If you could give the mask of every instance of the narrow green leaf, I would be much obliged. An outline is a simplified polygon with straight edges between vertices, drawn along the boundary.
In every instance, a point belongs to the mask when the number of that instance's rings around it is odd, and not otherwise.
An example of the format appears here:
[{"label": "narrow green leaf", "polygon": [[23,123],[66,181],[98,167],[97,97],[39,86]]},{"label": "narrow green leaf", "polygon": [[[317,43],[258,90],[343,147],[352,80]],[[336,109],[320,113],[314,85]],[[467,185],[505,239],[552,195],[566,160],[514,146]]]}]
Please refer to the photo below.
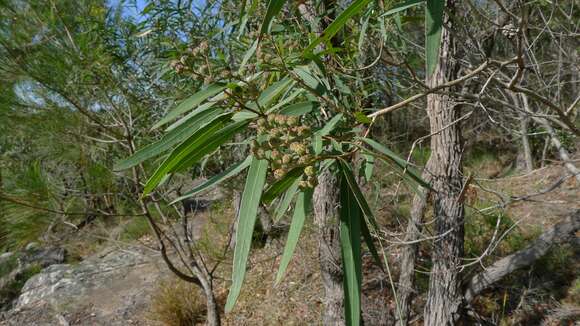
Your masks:
[{"label": "narrow green leaf", "polygon": [[346,161],[340,159],[338,160],[340,169],[343,175],[343,182],[347,183],[352,196],[356,201],[359,210],[364,213],[365,220],[362,221],[361,226],[362,233],[368,248],[378,266],[382,269],[382,264],[370,233],[367,222],[371,225],[374,230],[378,230],[378,225],[365,197],[358,185],[350,166]]},{"label": "narrow green leaf", "polygon": [[294,212],[286,243],[277,274],[275,283],[278,284],[282,279],[295,250],[300,235],[303,228],[306,216],[310,210],[312,194],[313,193],[312,189],[309,189],[304,192],[300,192],[297,198]]},{"label": "narrow green leaf", "polygon": [[343,160],[339,158],[339,165],[345,181],[349,187],[359,207],[364,214],[369,220],[373,227],[373,228],[378,229],[378,226],[375,220],[371,210],[364,196],[357,183],[351,168],[350,165]]},{"label": "narrow green leaf", "polygon": [[300,167],[296,167],[284,175],[281,179],[277,181],[268,188],[262,197],[262,201],[266,204],[270,203],[283,192],[287,190],[298,178],[302,176],[304,168]]},{"label": "narrow green leaf", "polygon": [[255,40],[250,47],[245,53],[239,68],[237,72],[242,73],[247,63],[250,59],[255,53],[256,52],[259,41],[257,40]]},{"label": "narrow green leaf", "polygon": [[361,251],[361,229],[360,225],[361,217],[360,210],[344,177],[340,186],[340,200],[341,204],[340,211],[340,239],[342,256],[343,260],[345,299],[345,312],[347,325],[356,326],[360,325],[361,305],[362,262]]},{"label": "narrow green leaf", "polygon": [[130,157],[123,160],[117,163],[114,168],[115,171],[124,170],[143,162],[146,160],[161,154],[169,150],[189,137],[195,132],[204,124],[214,119],[221,114],[223,114],[223,110],[219,109],[207,109],[198,112],[176,128],[168,132],[159,140],[142,148],[136,152]]},{"label": "narrow green leaf", "polygon": [[298,66],[292,71],[300,78],[304,84],[318,95],[321,96],[328,92],[328,88],[317,78],[315,76],[312,72],[308,66]]},{"label": "narrow green leaf", "polygon": [[290,105],[283,108],[278,112],[281,114],[291,116],[299,116],[310,113],[311,112],[315,109],[318,108],[319,104],[318,102],[310,101],[304,101],[306,102],[301,102]]},{"label": "narrow green leaf", "polygon": [[249,169],[242,197],[238,221],[238,226],[236,236],[236,244],[234,254],[232,281],[225,308],[227,313],[232,310],[239,296],[245,276],[248,258],[250,250],[255,223],[256,221],[258,208],[264,185],[268,168],[268,161],[252,158],[252,162]]},{"label": "narrow green leaf", "polygon": [[215,95],[219,93],[225,89],[225,85],[221,84],[212,84],[191,96],[185,100],[180,103],[177,107],[167,113],[167,115],[154,125],[152,129],[156,129],[161,126],[175,119],[180,115],[187,112],[203,102],[210,97]]},{"label": "narrow green leaf", "polygon": [[415,6],[425,3],[425,0],[409,0],[398,4],[385,12],[381,15],[378,17],[383,17],[395,14]]},{"label": "narrow green leaf", "polygon": [[312,143],[313,149],[315,154],[318,155],[322,152],[323,144],[322,136],[320,134],[316,133],[315,132],[312,138]]},{"label": "narrow green leaf", "polygon": [[324,30],[322,34],[309,45],[304,51],[305,55],[315,49],[318,44],[328,42],[339,30],[343,28],[347,21],[352,17],[357,14],[365,8],[372,0],[356,0],[351,3],[349,7],[344,11]]},{"label": "narrow green leaf", "polygon": [[443,21],[443,16],[445,4],[445,0],[427,0],[427,7],[425,20],[426,38],[425,45],[426,65],[427,75],[429,76],[434,72],[439,56],[439,52],[441,41],[441,36]]},{"label": "narrow green leaf", "polygon": [[[405,176],[408,176],[420,185],[427,188],[430,188],[429,184],[424,181],[420,176],[420,174],[415,167],[413,167],[410,163],[398,156],[398,155],[381,144],[369,138],[357,137],[357,139],[361,140],[367,144],[377,152],[382,155],[378,157],[384,160],[395,164],[395,166],[399,168],[401,173]],[[376,155],[378,154],[374,152],[369,152],[369,154]]]},{"label": "narrow green leaf", "polygon": [[274,105],[265,112],[268,113],[268,114],[274,112],[288,104],[305,91],[304,89],[300,88],[293,92],[288,96]]},{"label": "narrow green leaf", "polygon": [[143,194],[146,195],[156,187],[164,176],[169,173],[184,160],[188,158],[193,152],[197,150],[211,139],[217,131],[224,127],[227,121],[230,120],[231,114],[227,114],[219,117],[202,127],[176,148],[172,152],[157,169],[149,179],[144,188]]},{"label": "narrow green leaf", "polygon": [[275,222],[279,221],[288,209],[298,189],[300,179],[296,179],[292,185],[288,189],[283,196],[279,202],[274,212],[274,218],[273,218]]},{"label": "narrow green leaf", "polygon": [[344,114],[340,113],[336,115],[335,115],[332,119],[328,121],[324,127],[315,133],[321,136],[325,136],[329,134],[336,126],[342,118]]},{"label": "narrow green leaf", "polygon": [[208,179],[208,180],[197,186],[182,196],[176,199],[169,204],[173,204],[188,198],[192,197],[201,192],[211,187],[215,186],[228,179],[238,174],[250,165],[251,161],[251,157],[248,157],[243,161],[236,164],[225,170],[221,173],[214,176]]},{"label": "narrow green leaf", "polygon": [[250,111],[239,111],[241,112],[237,112],[232,116],[232,120],[235,121],[243,121],[251,119],[258,117],[258,114],[255,113]]},{"label": "narrow green leaf", "polygon": [[371,181],[372,176],[374,168],[374,160],[375,162],[374,156],[366,154],[364,154],[365,160],[364,169],[364,173],[366,181],[369,182]]},{"label": "narrow green leaf", "polygon": [[273,19],[281,10],[286,1],[287,0],[270,0],[268,6],[265,16],[260,29],[260,34],[264,34],[269,32],[270,30],[271,24]]},{"label": "narrow green leaf", "polygon": [[283,91],[290,85],[294,83],[293,79],[286,77],[269,86],[268,88],[261,93],[257,101],[258,101],[259,106],[263,108],[269,106],[276,98],[280,96]]},{"label": "narrow green leaf", "polygon": [[214,134],[208,141],[203,144],[193,153],[184,160],[179,163],[171,172],[178,172],[183,171],[189,168],[196,163],[205,156],[216,150],[220,146],[231,139],[235,134],[239,132],[246,127],[249,122],[247,120],[233,123],[228,125]]}]

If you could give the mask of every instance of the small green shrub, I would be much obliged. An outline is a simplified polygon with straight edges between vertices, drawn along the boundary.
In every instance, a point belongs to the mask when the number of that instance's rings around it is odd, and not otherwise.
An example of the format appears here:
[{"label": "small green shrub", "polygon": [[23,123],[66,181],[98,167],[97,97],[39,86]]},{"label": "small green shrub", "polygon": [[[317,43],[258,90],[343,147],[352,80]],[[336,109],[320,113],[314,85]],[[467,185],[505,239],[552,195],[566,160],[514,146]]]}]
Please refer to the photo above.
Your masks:
[{"label": "small green shrub", "polygon": [[135,217],[131,219],[131,220],[124,228],[122,233],[120,237],[122,241],[127,241],[139,239],[144,236],[150,233],[150,227],[147,220],[143,217]]}]

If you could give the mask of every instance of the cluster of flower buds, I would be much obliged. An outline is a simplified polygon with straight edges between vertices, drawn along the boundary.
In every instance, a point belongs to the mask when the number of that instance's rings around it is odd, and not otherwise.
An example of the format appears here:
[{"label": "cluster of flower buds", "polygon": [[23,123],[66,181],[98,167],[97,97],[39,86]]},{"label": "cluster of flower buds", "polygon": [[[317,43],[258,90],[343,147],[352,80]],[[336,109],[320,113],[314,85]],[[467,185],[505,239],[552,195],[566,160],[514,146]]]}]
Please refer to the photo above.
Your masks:
[{"label": "cluster of flower buds", "polygon": [[300,125],[300,118],[295,116],[289,116],[277,114],[271,114],[264,118],[260,118],[257,122],[257,139],[252,142],[251,150],[257,159],[268,159],[273,170],[274,179],[280,179],[292,169],[299,166],[304,167],[304,179],[299,182],[302,189],[315,187],[317,184],[315,169],[313,165],[315,159],[311,149],[309,139],[311,135],[311,131],[310,127]]},{"label": "cluster of flower buds", "polygon": [[[178,59],[171,61],[170,66],[175,72],[179,74],[186,71],[190,70],[191,62],[197,57],[202,54],[206,53],[209,48],[208,42],[204,41],[197,46],[188,50],[186,54],[183,55]],[[202,76],[208,75],[209,69],[209,65],[201,65],[198,69],[196,73]]]}]

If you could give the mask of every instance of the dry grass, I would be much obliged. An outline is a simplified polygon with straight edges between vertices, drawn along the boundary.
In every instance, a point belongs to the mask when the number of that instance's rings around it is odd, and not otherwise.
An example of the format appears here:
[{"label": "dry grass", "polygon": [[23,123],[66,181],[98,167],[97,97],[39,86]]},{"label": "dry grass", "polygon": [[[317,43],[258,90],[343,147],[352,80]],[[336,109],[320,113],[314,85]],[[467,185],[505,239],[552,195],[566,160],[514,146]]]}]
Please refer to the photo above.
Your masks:
[{"label": "dry grass", "polygon": [[167,326],[189,326],[204,323],[206,314],[205,300],[199,288],[195,285],[176,278],[171,278],[160,283],[153,297],[149,314],[149,319],[159,322]]}]

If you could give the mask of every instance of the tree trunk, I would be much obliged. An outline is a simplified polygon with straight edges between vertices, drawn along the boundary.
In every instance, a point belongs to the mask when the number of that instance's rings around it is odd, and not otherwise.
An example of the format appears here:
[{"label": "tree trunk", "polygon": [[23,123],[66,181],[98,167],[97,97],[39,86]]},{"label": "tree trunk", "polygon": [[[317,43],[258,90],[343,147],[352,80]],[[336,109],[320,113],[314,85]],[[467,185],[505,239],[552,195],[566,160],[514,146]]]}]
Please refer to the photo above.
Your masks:
[{"label": "tree trunk", "polygon": [[520,155],[518,155],[518,168],[523,169],[528,173],[533,170],[533,164],[532,153],[528,135],[529,123],[530,119],[526,114],[522,114],[520,122],[520,129],[522,145],[522,151]]},{"label": "tree trunk", "polygon": [[215,298],[211,277],[207,272],[198,266],[194,265],[192,269],[195,276],[199,279],[206,298],[206,306],[207,310],[206,317],[206,326],[220,326],[221,322],[219,312],[218,305]]},{"label": "tree trunk", "polygon": [[339,182],[337,176],[330,171],[326,170],[318,177],[319,183],[314,192],[313,201],[315,217],[315,223],[318,229],[319,247],[319,259],[321,271],[321,276],[325,292],[323,318],[322,324],[326,326],[345,325],[343,302],[344,304],[343,275],[339,234],[339,225],[340,221],[339,214]]},{"label": "tree trunk", "polygon": [[[431,139],[431,151],[435,161],[432,170],[432,186],[434,190],[433,202],[434,206],[435,234],[439,237],[434,241],[432,258],[433,264],[431,272],[428,297],[424,312],[425,326],[437,326],[454,325],[458,319],[463,296],[459,274],[459,269],[463,252],[464,230],[464,208],[460,195],[462,191],[462,159],[463,147],[460,126],[456,121],[459,117],[459,110],[453,99],[449,95],[437,94],[430,94],[427,98],[427,110],[430,121],[430,130],[433,135]],[[454,60],[455,46],[452,34],[452,20],[455,4],[454,0],[448,0],[446,4],[438,63],[433,74],[427,78],[428,87],[434,87],[456,78],[457,70],[457,65]]]},{"label": "tree trunk", "polygon": [[[396,325],[402,326],[407,325],[411,310],[411,305],[415,292],[414,286],[415,280],[415,263],[419,245],[418,241],[420,238],[425,210],[427,206],[427,201],[430,191],[426,188],[420,188],[418,193],[414,195],[410,215],[410,219],[408,223],[404,241],[407,243],[402,249],[401,256],[401,263],[400,265],[401,271],[399,279],[399,303],[400,313],[397,317]],[[426,164],[425,169],[422,175],[422,179],[427,182],[431,181],[430,167],[433,163],[435,156],[431,156]]]}]

